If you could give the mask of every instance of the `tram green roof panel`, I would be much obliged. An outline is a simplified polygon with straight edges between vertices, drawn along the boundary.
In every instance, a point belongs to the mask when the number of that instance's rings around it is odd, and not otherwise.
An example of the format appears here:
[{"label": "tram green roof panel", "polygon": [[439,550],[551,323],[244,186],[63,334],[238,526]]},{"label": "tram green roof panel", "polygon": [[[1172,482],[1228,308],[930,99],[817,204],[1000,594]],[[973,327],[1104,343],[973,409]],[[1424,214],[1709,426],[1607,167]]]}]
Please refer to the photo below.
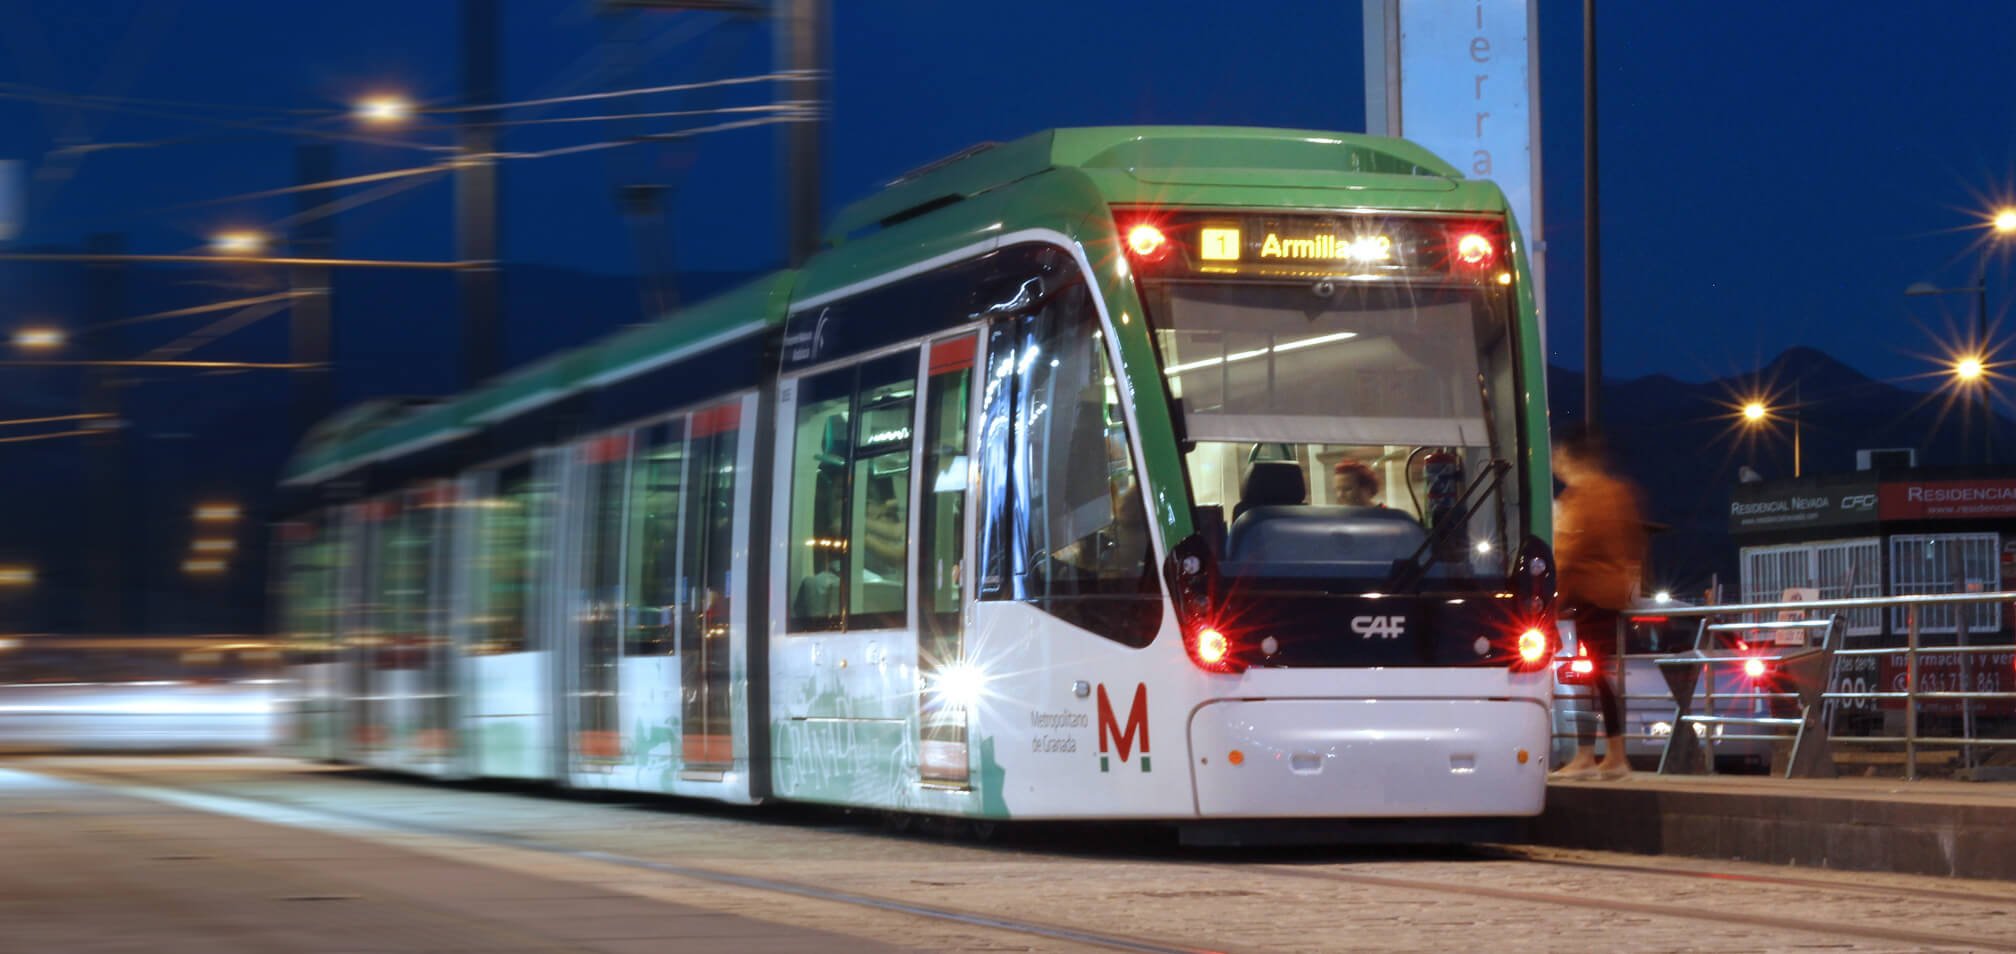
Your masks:
[{"label": "tram green roof panel", "polygon": [[1325,131],[1213,126],[1114,126],[1048,130],[1004,144],[975,147],[901,177],[879,193],[843,208],[826,233],[829,244],[880,224],[911,217],[1057,167],[1126,171],[1146,183],[1326,187],[1355,186],[1388,189],[1451,189],[1461,172],[1420,146],[1401,139]]}]

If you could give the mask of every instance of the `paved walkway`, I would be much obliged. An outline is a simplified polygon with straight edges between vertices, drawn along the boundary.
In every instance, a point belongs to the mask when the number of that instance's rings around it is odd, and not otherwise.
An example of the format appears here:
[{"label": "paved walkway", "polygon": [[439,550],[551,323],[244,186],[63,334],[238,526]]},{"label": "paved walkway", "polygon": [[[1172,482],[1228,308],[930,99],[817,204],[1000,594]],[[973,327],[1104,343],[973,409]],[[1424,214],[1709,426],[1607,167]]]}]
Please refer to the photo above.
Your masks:
[{"label": "paved walkway", "polygon": [[138,954],[269,952],[678,952],[889,951],[897,949],[865,938],[791,926],[484,864],[466,863],[378,843],[192,810],[49,777],[0,768],[0,951],[131,952]]}]

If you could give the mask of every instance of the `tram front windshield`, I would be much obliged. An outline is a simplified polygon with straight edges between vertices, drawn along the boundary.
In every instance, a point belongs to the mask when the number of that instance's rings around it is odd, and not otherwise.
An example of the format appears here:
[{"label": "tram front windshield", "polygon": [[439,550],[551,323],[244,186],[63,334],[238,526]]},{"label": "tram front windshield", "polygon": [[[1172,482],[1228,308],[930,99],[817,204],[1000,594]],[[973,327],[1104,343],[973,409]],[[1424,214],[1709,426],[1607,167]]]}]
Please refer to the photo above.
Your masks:
[{"label": "tram front windshield", "polygon": [[1424,564],[1427,572],[1411,575],[1430,588],[1472,588],[1503,580],[1524,530],[1519,521],[1520,470],[1513,465],[1494,481],[1493,463],[1519,461],[1510,291],[1502,287],[1361,282],[1227,282],[1172,280],[1148,284],[1148,303],[1164,374],[1191,443],[1187,461],[1199,523],[1213,540],[1226,576],[1312,583],[1334,591],[1375,591],[1411,574],[1397,571],[1404,560]]}]

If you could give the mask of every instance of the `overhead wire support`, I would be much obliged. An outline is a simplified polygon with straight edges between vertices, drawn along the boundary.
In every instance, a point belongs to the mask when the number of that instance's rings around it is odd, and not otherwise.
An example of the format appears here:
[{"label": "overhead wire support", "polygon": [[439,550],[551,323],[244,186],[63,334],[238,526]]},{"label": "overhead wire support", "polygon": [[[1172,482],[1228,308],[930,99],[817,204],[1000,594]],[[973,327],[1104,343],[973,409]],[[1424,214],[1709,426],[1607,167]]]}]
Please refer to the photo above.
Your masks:
[{"label": "overhead wire support", "polygon": [[35,424],[65,422],[111,418],[115,416],[109,413],[95,412],[76,414],[0,420],[0,426],[21,426]]},{"label": "overhead wire support", "polygon": [[92,428],[32,435],[5,437],[0,437],[0,444],[6,444],[30,442],[61,438],[96,436],[105,432],[103,428]]},{"label": "overhead wire support", "polygon": [[439,270],[450,270],[468,267],[468,263],[456,261],[372,260],[298,258],[282,257],[248,257],[194,254],[102,254],[80,253],[0,253],[0,261],[165,264],[200,264],[301,265],[333,267]]},{"label": "overhead wire support", "polygon": [[789,80],[816,80],[825,78],[821,70],[787,70],[763,74],[684,83],[567,95],[500,103],[430,108],[422,111],[427,114],[448,114],[509,110],[687,91],[718,87],[758,84]]},{"label": "overhead wire support", "polygon": [[107,367],[130,368],[173,368],[227,370],[305,370],[327,366],[317,362],[252,362],[185,360],[136,360],[0,360],[0,367],[14,368],[35,367]]}]

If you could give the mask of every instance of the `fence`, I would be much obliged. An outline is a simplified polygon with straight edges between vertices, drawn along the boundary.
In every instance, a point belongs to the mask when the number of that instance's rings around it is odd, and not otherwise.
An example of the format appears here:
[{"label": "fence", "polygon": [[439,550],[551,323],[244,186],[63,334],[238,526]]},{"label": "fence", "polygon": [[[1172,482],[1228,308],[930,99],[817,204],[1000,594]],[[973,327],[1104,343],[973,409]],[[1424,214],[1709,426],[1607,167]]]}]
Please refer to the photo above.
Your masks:
[{"label": "fence", "polygon": [[[1713,606],[1659,606],[1654,613],[1667,618],[1700,618],[1704,625],[1733,622],[1769,623],[1791,618],[1815,619],[1873,609],[1902,614],[1906,641],[1900,647],[1832,648],[1821,722],[1834,746],[1901,746],[1906,779],[1917,779],[1923,747],[1955,748],[1963,765],[1976,766],[1982,750],[2016,745],[2016,737],[1982,735],[1983,722],[2005,724],[2008,732],[2016,733],[2016,644],[1972,645],[1969,628],[1988,614],[1951,611],[1957,605],[1979,607],[2016,602],[2016,592],[1975,592],[1832,599],[1800,602],[1766,602]],[[1611,675],[1630,724],[1632,707],[1679,709],[1671,692],[1631,692],[1629,661],[1674,658],[1673,652],[1628,654],[1621,626]],[[1798,698],[1796,692],[1767,690],[1722,691],[1711,677],[1702,687],[1701,711],[1713,713],[1715,703],[1749,703],[1753,709]],[[1711,771],[1716,747],[1728,743],[1789,743],[1787,734],[1728,734],[1719,727],[1700,736],[1709,747]],[[1925,646],[1923,619],[1941,610],[1952,644]],[[1927,735],[1924,716],[1953,717],[1954,735]],[[1655,731],[1628,734],[1638,741],[1665,741]],[[1843,731],[1844,726],[1867,729],[1878,722],[1876,734]],[[1655,723],[1672,732],[1687,730],[1673,723]],[[1891,720],[1886,712],[1901,707],[1901,719]],[[1872,713],[1884,715],[1879,721],[1856,717]],[[1557,692],[1556,701],[1576,698]]]}]

